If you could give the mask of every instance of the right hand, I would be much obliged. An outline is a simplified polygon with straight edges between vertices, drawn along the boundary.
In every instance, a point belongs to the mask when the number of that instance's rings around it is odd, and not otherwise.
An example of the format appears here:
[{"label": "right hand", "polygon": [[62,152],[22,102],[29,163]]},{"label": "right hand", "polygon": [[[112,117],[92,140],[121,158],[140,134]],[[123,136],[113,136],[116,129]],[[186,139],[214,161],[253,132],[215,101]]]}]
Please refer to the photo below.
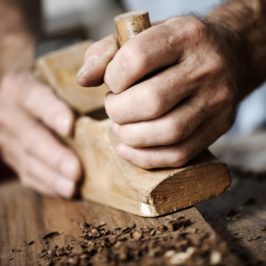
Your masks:
[{"label": "right hand", "polygon": [[40,192],[51,196],[55,196],[59,195],[66,198],[74,196],[76,184],[79,180],[81,175],[81,167],[78,159],[73,152],[60,143],[53,133],[53,131],[62,136],[68,136],[72,129],[74,117],[69,107],[55,96],[49,88],[35,79],[32,73],[26,72],[7,73],[3,78],[0,89],[0,144],[2,157],[6,163],[16,171],[22,183],[27,186],[35,189]]},{"label": "right hand", "polygon": [[[181,16],[167,20],[148,29],[126,42],[121,49],[117,50],[117,41],[114,35],[95,43],[88,48],[85,57],[84,64],[76,80],[83,86],[95,85],[103,80],[110,91],[105,98],[105,106],[107,114],[113,122],[113,132],[119,138],[120,142],[117,148],[118,155],[136,165],[146,169],[183,166],[202,152],[230,128],[234,120],[236,107],[240,99],[240,90],[238,84],[239,70],[237,66],[238,58],[235,52],[235,39],[231,37],[232,33],[228,30],[223,30],[192,16]],[[227,42],[228,36],[234,41]]]}]

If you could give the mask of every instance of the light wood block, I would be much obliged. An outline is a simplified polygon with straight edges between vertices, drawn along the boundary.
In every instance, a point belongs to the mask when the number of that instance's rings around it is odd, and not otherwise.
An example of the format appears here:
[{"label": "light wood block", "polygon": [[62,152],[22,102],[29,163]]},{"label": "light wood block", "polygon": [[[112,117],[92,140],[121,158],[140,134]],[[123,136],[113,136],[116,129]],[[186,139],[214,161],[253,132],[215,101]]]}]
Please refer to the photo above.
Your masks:
[{"label": "light wood block", "polygon": [[84,55],[86,50],[92,42],[90,41],[85,41],[79,44],[71,46],[65,49],[59,50],[49,53],[49,55],[39,58],[37,62],[37,69],[43,80],[48,83],[57,95],[78,112],[83,114],[94,111],[103,107],[103,102],[107,89],[104,85],[97,87],[92,87],[89,89],[79,86],[74,78],[83,62]]}]

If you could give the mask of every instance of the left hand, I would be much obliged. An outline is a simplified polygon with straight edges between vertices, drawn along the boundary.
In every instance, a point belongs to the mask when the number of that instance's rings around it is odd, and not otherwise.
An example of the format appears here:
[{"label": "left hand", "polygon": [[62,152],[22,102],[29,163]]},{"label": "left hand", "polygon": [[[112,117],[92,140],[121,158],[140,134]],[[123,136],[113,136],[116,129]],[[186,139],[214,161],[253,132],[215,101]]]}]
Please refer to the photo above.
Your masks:
[{"label": "left hand", "polygon": [[74,115],[71,109],[61,100],[54,95],[51,89],[39,81],[30,70],[24,70],[22,71],[8,72],[4,76],[0,85],[0,143],[1,155],[3,159],[17,174],[22,184],[38,191],[43,194],[54,196],[61,196],[65,198],[70,198],[74,196],[77,184],[81,177],[81,165],[76,155],[68,148],[64,146],[54,133],[67,138],[71,133],[74,121]]},{"label": "left hand", "polygon": [[120,138],[122,143],[117,149],[120,156],[143,168],[179,167],[185,164],[205,149],[230,128],[234,120],[238,95],[235,74],[234,59],[228,54],[234,54],[230,47],[216,31],[195,17],[176,17],[146,30],[127,42],[118,52],[115,36],[110,36],[96,43],[88,48],[81,73],[76,80],[82,85],[93,85],[103,80],[111,92],[106,96],[105,105],[107,112],[113,122],[113,132]]}]

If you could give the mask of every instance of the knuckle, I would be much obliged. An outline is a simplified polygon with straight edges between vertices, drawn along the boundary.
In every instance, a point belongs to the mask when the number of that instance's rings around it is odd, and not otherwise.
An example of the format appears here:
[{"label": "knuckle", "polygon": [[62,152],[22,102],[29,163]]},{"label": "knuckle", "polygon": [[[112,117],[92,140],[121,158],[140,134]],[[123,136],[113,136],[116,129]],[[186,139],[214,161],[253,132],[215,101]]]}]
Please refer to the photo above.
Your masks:
[{"label": "knuckle", "polygon": [[220,54],[216,53],[215,53],[208,57],[208,58],[205,62],[206,66],[206,70],[208,74],[216,75],[224,71],[225,71],[226,65],[224,60]]},{"label": "knuckle", "polygon": [[119,132],[118,134],[121,141],[125,144],[132,147],[138,147],[147,146],[145,145],[146,141],[146,136],[145,136],[140,132],[137,131],[139,130],[134,130],[134,127],[132,127],[129,125],[120,125],[119,128]]},{"label": "knuckle", "polygon": [[186,31],[188,35],[194,38],[199,38],[203,37],[207,35],[207,28],[205,24],[197,18],[193,16],[189,16],[187,19],[186,27]]},{"label": "knuckle", "polygon": [[138,141],[137,140],[135,134],[130,129],[129,131],[126,125],[120,125],[119,129],[119,133],[118,133],[121,140],[121,141],[127,145],[132,146],[136,146]]},{"label": "knuckle", "polygon": [[175,51],[177,48],[179,43],[182,43],[185,39],[186,38],[184,34],[183,35],[181,31],[178,35],[176,34],[171,34],[165,38],[166,46],[168,51]]},{"label": "knuckle", "polygon": [[[206,26],[201,20],[194,16],[185,16],[183,17],[177,17],[167,20],[161,27],[165,26],[166,27],[170,27],[169,29],[167,28],[164,30],[171,32],[167,38],[165,38],[167,45],[170,49],[174,48],[175,49],[181,43],[191,40],[194,42],[198,42],[198,40],[200,40],[204,38],[208,35],[208,30]],[[176,29],[178,26],[178,32]]]},{"label": "knuckle", "polygon": [[231,89],[227,86],[223,86],[225,87],[219,89],[216,94],[214,99],[214,103],[215,105],[225,107],[223,106],[230,107],[233,103],[233,93]]},{"label": "knuckle", "polygon": [[150,57],[149,59],[148,54],[145,45],[140,42],[132,42],[131,45],[128,46],[127,49],[123,50],[123,54],[122,54],[124,58],[124,62],[127,64],[130,62],[132,66],[132,67],[136,73],[136,75],[144,73],[149,66],[151,62]]},{"label": "knuckle", "polygon": [[180,148],[179,148],[175,150],[174,153],[170,155],[169,162],[169,166],[172,167],[178,167],[182,166],[188,162],[190,158],[189,155],[188,151],[184,149]]},{"label": "knuckle", "polygon": [[146,89],[148,90],[144,90],[147,95],[145,95],[144,99],[148,99],[147,100],[145,104],[146,109],[146,113],[148,114],[149,118],[156,118],[161,115],[164,111],[166,106],[165,101],[165,97],[159,93],[155,90],[150,90]]},{"label": "knuckle", "polygon": [[171,138],[172,143],[173,143],[177,142],[181,140],[185,132],[186,128],[184,121],[182,121],[179,119],[172,119],[171,126],[170,130],[172,131],[172,140]]},{"label": "knuckle", "polygon": [[[182,18],[180,17],[175,17],[168,20],[164,23],[160,25],[162,31],[170,33],[164,38],[164,39],[166,43],[166,48],[167,46],[169,50],[176,50],[176,49],[180,44],[181,43],[185,42],[188,38],[187,30],[183,27],[182,26]],[[175,29],[178,27],[178,30]]]},{"label": "knuckle", "polygon": [[185,35],[183,33],[185,32],[181,31],[174,31],[168,28],[169,26],[169,22],[174,24],[178,23],[177,19],[176,18],[172,18],[165,24],[163,24],[161,25],[162,31],[169,32],[169,33],[164,39],[166,43],[166,47],[171,51],[172,50],[176,50],[176,47],[178,47],[178,45],[184,41],[184,39]]}]

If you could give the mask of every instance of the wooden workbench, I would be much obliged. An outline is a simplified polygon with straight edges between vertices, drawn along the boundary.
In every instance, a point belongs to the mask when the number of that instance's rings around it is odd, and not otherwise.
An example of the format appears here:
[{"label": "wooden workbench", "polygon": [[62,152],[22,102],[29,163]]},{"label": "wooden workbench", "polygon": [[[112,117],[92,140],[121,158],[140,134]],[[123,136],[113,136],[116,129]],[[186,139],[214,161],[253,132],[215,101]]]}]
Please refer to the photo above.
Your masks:
[{"label": "wooden workbench", "polygon": [[44,197],[28,189],[24,188],[17,182],[8,182],[0,186],[0,265],[67,265],[92,265],[129,265],[145,265],[180,264],[179,253],[188,254],[187,265],[208,265],[210,261],[215,265],[221,262],[239,265],[238,258],[228,251],[226,244],[220,239],[195,208],[190,208],[171,215],[159,218],[143,218],[125,213],[86,201],[77,200],[69,201]]},{"label": "wooden workbench", "polygon": [[254,175],[241,172],[233,172],[233,185],[231,191],[220,197],[201,204],[195,208],[190,208],[161,218],[142,218],[89,202],[80,200],[69,201],[44,197],[28,189],[24,188],[16,181],[7,181],[12,174],[1,169],[1,177],[8,177],[0,186],[0,265],[145,265],[180,265],[183,259],[183,265],[252,265],[265,265],[266,261],[266,199],[265,194],[266,180],[264,174]]}]

